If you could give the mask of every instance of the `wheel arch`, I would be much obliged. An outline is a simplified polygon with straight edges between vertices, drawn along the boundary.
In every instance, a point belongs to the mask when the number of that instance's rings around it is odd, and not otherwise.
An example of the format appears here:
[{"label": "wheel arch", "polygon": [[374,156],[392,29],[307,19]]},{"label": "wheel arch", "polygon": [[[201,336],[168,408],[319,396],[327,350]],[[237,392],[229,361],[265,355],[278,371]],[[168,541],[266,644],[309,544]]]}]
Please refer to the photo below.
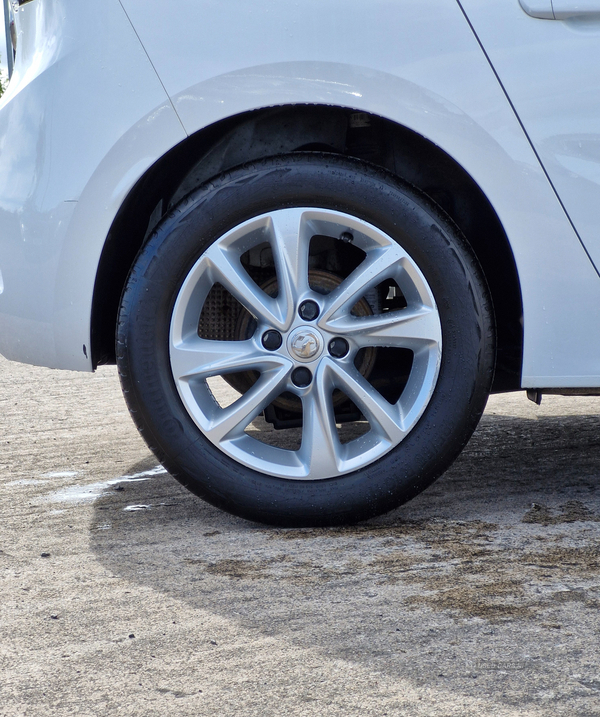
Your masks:
[{"label": "wheel arch", "polygon": [[417,187],[444,209],[465,235],[477,257],[487,280],[495,309],[497,329],[497,355],[494,391],[515,390],[520,388],[523,352],[522,301],[518,274],[508,237],[489,199],[462,166],[439,147],[416,132],[388,119],[375,115],[340,107],[319,105],[290,105],[247,112],[218,122],[193,134],[157,160],[136,183],[121,206],[113,222],[102,252],[95,281],[91,316],[92,358],[94,366],[115,361],[114,334],[121,294],[136,255],[162,216],[190,191],[221,172],[244,163],[274,155],[300,151],[328,151],[368,161],[393,173]]}]

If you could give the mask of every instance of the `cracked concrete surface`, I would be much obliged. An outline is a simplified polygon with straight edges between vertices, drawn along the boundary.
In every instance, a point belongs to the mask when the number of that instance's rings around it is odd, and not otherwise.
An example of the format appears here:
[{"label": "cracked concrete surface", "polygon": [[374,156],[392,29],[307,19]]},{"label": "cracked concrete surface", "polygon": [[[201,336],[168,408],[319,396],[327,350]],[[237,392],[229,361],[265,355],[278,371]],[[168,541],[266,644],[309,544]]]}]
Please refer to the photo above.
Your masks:
[{"label": "cracked concrete surface", "polygon": [[0,715],[173,715],[416,716],[600,715],[600,398],[545,397],[539,408],[521,394],[492,397],[478,431],[452,469],[419,498],[382,518],[349,528],[290,530],[268,528],[223,514],[190,494],[159,468],[134,429],[120,395],[115,367],[104,367],[94,375],[64,373],[0,361],[0,593]]}]

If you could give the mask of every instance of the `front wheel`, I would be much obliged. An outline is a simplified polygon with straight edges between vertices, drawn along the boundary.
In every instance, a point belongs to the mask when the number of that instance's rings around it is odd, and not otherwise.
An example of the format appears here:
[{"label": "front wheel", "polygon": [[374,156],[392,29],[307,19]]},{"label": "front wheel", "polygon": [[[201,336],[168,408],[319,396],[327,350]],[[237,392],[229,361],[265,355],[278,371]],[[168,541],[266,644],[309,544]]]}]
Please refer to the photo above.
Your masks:
[{"label": "front wheel", "polygon": [[123,388],[133,416],[145,439],[170,472],[193,492],[217,506],[247,518],[282,525],[327,525],[353,522],[386,512],[418,493],[445,470],[469,438],[483,410],[493,375],[493,321],[487,290],[472,252],[454,225],[431,201],[393,176],[357,161],[330,155],[302,154],[269,159],[228,172],[187,197],[159,226],[137,258],[124,292],[119,320],[117,353]]}]

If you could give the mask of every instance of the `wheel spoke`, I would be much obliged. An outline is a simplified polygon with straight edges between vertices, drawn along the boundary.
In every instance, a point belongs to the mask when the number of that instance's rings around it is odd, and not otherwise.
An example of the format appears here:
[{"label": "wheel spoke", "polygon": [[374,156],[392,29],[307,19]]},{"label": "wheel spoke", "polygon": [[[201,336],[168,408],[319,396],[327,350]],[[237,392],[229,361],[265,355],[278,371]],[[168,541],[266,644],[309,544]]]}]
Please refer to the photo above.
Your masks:
[{"label": "wheel spoke", "polygon": [[178,380],[188,379],[192,377],[201,379],[217,375],[252,369],[259,370],[281,364],[281,359],[275,354],[266,354],[257,349],[255,344],[252,340],[240,341],[220,341],[210,340],[193,337],[185,340],[177,345],[171,345],[170,351],[171,363],[174,377]]},{"label": "wheel spoke", "polygon": [[371,288],[380,283],[394,272],[396,265],[405,255],[402,249],[398,245],[394,244],[386,247],[371,250],[364,261],[332,292],[328,295],[326,305],[318,325],[323,325],[334,317],[336,313],[345,310],[349,311],[360,298]]},{"label": "wheel spoke", "polygon": [[210,263],[211,274],[215,283],[219,282],[252,314],[261,322],[284,331],[284,318],[281,314],[277,301],[261,290],[244,269],[236,252],[230,249],[222,249],[216,244],[207,253],[207,259]]},{"label": "wheel spoke", "polygon": [[335,381],[336,387],[343,391],[355,404],[361,411],[369,423],[372,430],[382,438],[388,441],[393,445],[402,440],[406,433],[403,422],[401,410],[398,405],[390,405],[373,386],[352,366],[349,370],[340,365],[335,365],[333,369],[335,373]]},{"label": "wheel spoke", "polygon": [[300,458],[308,469],[308,474],[312,477],[326,477],[337,474],[339,470],[339,458],[340,444],[335,424],[335,418],[332,399],[333,385],[331,381],[331,368],[328,361],[323,361],[314,379],[310,390],[303,398],[303,419],[302,442],[300,452]]},{"label": "wheel spoke", "polygon": [[300,297],[308,291],[308,257],[310,236],[306,235],[307,223],[303,221],[304,210],[294,208],[277,212],[270,216],[273,238],[273,251],[276,268],[280,301],[285,304],[286,312],[286,322],[291,323]]},{"label": "wheel spoke", "polygon": [[327,326],[329,330],[347,338],[352,338],[359,347],[378,346],[391,346],[411,349],[416,351],[428,344],[439,344],[441,340],[441,325],[437,310],[427,307],[421,307],[417,309],[402,309],[368,317],[355,317],[351,315],[343,316],[330,322]]},{"label": "wheel spoke", "polygon": [[233,404],[219,411],[217,415],[205,430],[207,437],[218,444],[225,439],[233,439],[240,436],[252,420],[257,417],[272,400],[285,390],[288,375],[292,365],[287,363],[276,368],[263,372],[257,382]]},{"label": "wheel spoke", "polygon": [[[414,426],[428,404],[438,377],[442,346],[441,321],[430,286],[418,266],[398,243],[375,227],[356,218],[330,209],[286,207],[268,211],[236,226],[216,240],[195,263],[178,292],[171,321],[169,339],[172,376],[183,404],[205,438],[232,460],[263,474],[291,480],[324,480],[361,470],[399,444]],[[353,234],[354,247],[365,252],[363,261],[329,293],[317,296],[309,284],[309,253],[311,236],[343,237],[345,231]],[[218,284],[257,320],[253,337],[240,341],[217,341],[198,337],[198,318],[214,285]],[[370,347],[408,349],[414,353],[410,372],[399,399],[391,405],[352,364],[357,351]],[[253,420],[287,390],[297,395],[302,401],[302,441],[298,450],[255,437],[249,427]],[[301,304],[316,300],[320,311],[313,324],[320,329],[326,348],[334,337],[341,339],[305,365],[313,372],[311,383],[304,388],[299,373],[292,382],[292,371],[304,364],[288,356],[291,332],[310,319]],[[271,246],[277,283],[276,298],[262,290],[248,273],[241,257],[266,242]],[[341,390],[369,424],[367,432],[343,444],[337,431],[333,395]],[[364,296],[368,297],[394,281],[405,301],[405,308],[362,316],[352,315],[353,308]],[[219,404],[212,390],[214,377],[221,376],[235,384],[234,374],[256,371],[257,380],[246,382],[231,405]],[[273,330],[281,334],[281,347]],[[215,321],[226,320],[225,313]]]}]

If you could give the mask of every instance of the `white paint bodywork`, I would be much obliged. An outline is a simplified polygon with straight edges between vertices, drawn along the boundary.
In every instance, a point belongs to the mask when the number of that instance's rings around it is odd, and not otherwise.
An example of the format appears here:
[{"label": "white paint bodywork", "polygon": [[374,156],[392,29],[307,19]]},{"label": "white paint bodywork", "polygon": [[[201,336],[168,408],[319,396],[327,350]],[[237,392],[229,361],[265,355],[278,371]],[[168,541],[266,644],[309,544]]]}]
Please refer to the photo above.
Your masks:
[{"label": "white paint bodywork", "polygon": [[[0,103],[0,270],[4,287],[0,297],[0,352],[12,359],[62,368],[90,370],[90,312],[97,265],[112,222],[128,191],[151,165],[187,135],[240,112],[277,105],[300,103],[336,105],[377,114],[416,131],[445,150],[472,176],[493,205],[507,233],[519,273],[524,309],[523,387],[600,387],[600,278],[585,249],[594,257],[593,225],[600,201],[578,214],[547,165],[544,169],[493,69],[503,78],[503,64],[534,63],[530,43],[545,43],[543,27],[560,29],[565,23],[529,18],[517,0],[467,0],[463,6],[497,68],[492,68],[457,0],[358,1],[314,0],[298,3],[197,0],[179,0],[172,23],[162,0],[105,0],[101,3],[82,3],[77,0],[33,0],[17,13],[21,44],[9,90]],[[543,68],[548,76],[565,71],[559,90],[576,94],[582,67],[569,64],[571,77],[557,58],[552,68],[548,53]],[[572,124],[568,132],[575,135],[591,103],[582,100],[569,107],[558,93],[552,98]],[[575,53],[591,52],[586,33],[568,29]],[[489,37],[499,18],[505,18],[497,41]],[[544,170],[549,173],[571,217],[567,214]],[[543,117],[548,93],[535,109]],[[518,39],[509,45],[512,28],[518,28]],[[517,89],[526,94],[527,79]]]},{"label": "white paint bodywork", "polygon": [[[546,22],[527,17],[515,6],[500,0],[464,0],[463,4],[545,168],[596,267],[600,269],[600,101],[600,1],[582,0],[570,3],[573,8],[584,11],[596,7],[598,15],[587,15],[566,21]],[[565,0],[553,0],[554,8],[569,5]]]},{"label": "white paint bodywork", "polygon": [[102,4],[62,0],[33,1],[18,10],[19,45],[13,77],[0,103],[0,265],[5,287],[0,297],[0,352],[8,358],[51,367],[90,370],[90,312],[95,276],[102,248],[115,215],[134,182],[158,157],[187,136],[118,0],[103,0]]}]

